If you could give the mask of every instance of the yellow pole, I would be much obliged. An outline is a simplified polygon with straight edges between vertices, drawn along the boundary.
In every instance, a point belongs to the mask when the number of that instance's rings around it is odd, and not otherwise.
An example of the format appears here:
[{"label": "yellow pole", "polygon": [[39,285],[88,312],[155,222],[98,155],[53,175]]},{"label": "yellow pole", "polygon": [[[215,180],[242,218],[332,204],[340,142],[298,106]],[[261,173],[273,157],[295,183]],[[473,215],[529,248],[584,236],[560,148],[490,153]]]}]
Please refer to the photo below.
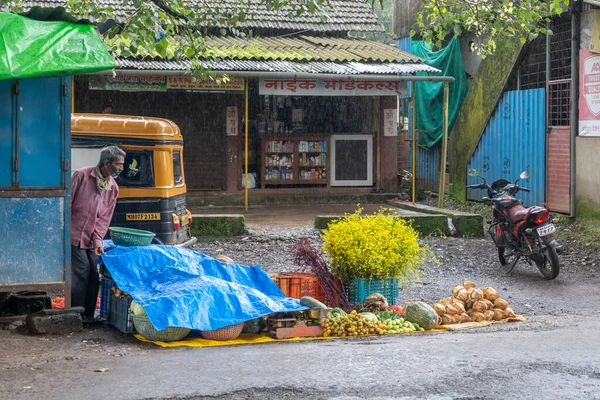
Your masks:
[{"label": "yellow pole", "polygon": [[446,162],[447,155],[448,137],[448,112],[449,90],[449,83],[444,81],[443,104],[443,127],[442,150],[440,172],[439,187],[438,192],[438,208],[443,208],[444,204],[445,188]]},{"label": "yellow pole", "polygon": [[249,119],[248,106],[249,102],[248,95],[248,77],[245,80],[245,111],[244,115],[245,125],[245,209],[247,212],[249,204],[248,193],[249,188],[248,187],[249,183],[248,172],[248,163],[249,141]]},{"label": "yellow pole", "polygon": [[416,190],[417,168],[417,139],[416,120],[415,97],[415,86],[414,82],[411,82],[412,100],[411,98],[412,113],[412,151],[412,201],[414,205],[416,202]]}]

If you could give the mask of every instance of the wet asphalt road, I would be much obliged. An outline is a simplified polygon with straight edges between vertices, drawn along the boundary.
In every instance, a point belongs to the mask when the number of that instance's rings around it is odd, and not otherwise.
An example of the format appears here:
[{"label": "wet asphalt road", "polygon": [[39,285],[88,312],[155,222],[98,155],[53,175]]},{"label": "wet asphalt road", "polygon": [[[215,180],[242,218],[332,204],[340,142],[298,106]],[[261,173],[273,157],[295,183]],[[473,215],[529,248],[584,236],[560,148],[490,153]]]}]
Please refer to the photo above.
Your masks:
[{"label": "wet asphalt road", "polygon": [[[517,313],[526,316],[526,321],[457,332],[298,342],[196,349],[162,349],[101,326],[86,328],[84,332],[62,337],[29,336],[7,330],[0,331],[0,399],[355,399],[600,399],[600,308],[600,282],[598,252],[572,246],[573,253],[564,257],[561,274],[555,281],[545,281],[533,267],[521,265],[509,276],[500,270],[492,243],[488,239],[424,238],[423,243],[429,245],[439,262],[429,262],[422,279],[401,293],[399,303],[421,299],[430,302],[449,295],[451,287],[466,279],[475,281],[480,287],[491,286],[497,289]],[[226,254],[243,265],[260,264],[267,271],[296,270],[289,248],[302,236],[309,236],[316,246],[320,243],[318,233],[306,221],[268,230],[262,222],[251,223],[248,235],[234,239],[199,242],[196,248],[210,255]],[[99,368],[108,368],[107,372],[93,372]]]}]

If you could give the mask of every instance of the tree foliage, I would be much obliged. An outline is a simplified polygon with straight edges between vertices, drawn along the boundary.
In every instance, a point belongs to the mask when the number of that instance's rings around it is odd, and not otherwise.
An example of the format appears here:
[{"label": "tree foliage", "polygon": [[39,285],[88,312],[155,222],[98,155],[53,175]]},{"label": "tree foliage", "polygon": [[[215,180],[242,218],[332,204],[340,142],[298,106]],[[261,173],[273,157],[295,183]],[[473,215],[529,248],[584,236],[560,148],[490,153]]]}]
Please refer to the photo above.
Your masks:
[{"label": "tree foliage", "polygon": [[[187,60],[192,62],[194,69],[203,70],[201,62],[210,51],[205,39],[208,34],[231,34],[239,36],[247,36],[252,34],[251,30],[243,28],[244,22],[248,21],[256,10],[257,0],[231,0],[225,1],[189,0],[119,0],[122,4],[117,8],[95,0],[66,0],[65,5],[66,11],[75,16],[91,20],[101,28],[103,38],[115,55],[122,57],[157,56],[168,59]],[[330,5],[328,0],[260,0],[269,9],[284,12],[292,19],[306,13],[321,15],[321,21],[326,22],[326,14]],[[22,0],[0,0],[0,10],[18,13],[24,12]]]},{"label": "tree foliage", "polygon": [[553,34],[546,26],[550,16],[564,12],[569,5],[569,0],[445,0],[423,0],[419,11],[416,15],[416,21],[419,31],[412,31],[411,36],[419,35],[426,42],[431,44],[435,48],[443,47],[445,40],[453,36],[458,36],[465,32],[470,32],[478,38],[478,44],[474,44],[474,50],[484,57],[492,53],[503,43],[511,39],[518,39],[523,44],[534,39],[541,34]]}]

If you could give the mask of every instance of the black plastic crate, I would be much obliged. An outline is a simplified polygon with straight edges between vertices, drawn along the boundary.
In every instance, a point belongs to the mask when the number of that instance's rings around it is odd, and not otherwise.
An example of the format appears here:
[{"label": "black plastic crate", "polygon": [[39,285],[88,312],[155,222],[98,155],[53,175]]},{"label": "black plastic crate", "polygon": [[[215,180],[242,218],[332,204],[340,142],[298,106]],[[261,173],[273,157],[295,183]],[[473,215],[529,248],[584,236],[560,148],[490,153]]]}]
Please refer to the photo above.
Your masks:
[{"label": "black plastic crate", "polygon": [[100,317],[107,318],[109,311],[109,305],[110,299],[112,292],[112,287],[116,285],[113,280],[102,276],[100,283],[100,308],[99,313]]}]

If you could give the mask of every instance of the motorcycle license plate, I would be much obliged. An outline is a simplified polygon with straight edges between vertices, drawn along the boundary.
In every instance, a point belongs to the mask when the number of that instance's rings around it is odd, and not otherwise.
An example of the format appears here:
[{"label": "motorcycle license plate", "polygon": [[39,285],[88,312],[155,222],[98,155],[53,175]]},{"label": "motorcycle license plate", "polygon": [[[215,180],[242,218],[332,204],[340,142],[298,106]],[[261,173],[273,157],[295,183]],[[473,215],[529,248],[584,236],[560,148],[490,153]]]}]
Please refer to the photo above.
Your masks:
[{"label": "motorcycle license plate", "polygon": [[549,235],[555,232],[555,226],[552,224],[547,224],[547,225],[537,228],[538,235],[541,237]]}]

